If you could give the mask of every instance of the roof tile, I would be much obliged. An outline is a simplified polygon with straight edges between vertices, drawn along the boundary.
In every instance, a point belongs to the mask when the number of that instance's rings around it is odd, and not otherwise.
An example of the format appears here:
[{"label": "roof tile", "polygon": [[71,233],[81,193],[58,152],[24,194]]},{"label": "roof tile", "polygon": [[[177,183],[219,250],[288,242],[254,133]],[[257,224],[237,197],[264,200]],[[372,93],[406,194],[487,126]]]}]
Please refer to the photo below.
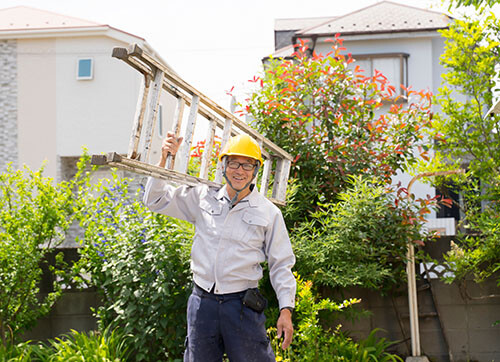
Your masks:
[{"label": "roof tile", "polygon": [[74,28],[77,27],[91,27],[102,26],[105,24],[99,24],[95,22],[85,20],[69,16],[62,15],[48,11],[23,6],[0,9],[0,31],[17,30],[40,29]]}]

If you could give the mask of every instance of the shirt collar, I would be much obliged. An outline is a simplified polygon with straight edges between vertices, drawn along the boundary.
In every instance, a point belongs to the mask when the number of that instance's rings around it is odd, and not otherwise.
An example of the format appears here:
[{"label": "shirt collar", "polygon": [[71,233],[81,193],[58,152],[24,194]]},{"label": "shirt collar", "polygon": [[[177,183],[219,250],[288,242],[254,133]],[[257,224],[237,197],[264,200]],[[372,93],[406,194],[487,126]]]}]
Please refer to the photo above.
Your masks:
[{"label": "shirt collar", "polygon": [[[259,199],[260,195],[258,190],[256,186],[254,186],[253,189],[250,194],[249,194],[244,198],[236,205],[238,205],[242,202],[248,201],[250,207],[257,207],[259,203]],[[230,202],[230,198],[227,191],[227,184],[224,185],[224,186],[220,188],[216,195],[217,200],[221,201],[225,199]]]},{"label": "shirt collar", "polygon": [[223,201],[224,199],[228,201],[230,201],[229,194],[228,196],[227,189],[227,185],[225,185],[219,189],[216,195],[216,199],[220,201]]},{"label": "shirt collar", "polygon": [[251,207],[257,207],[259,204],[259,199],[261,195],[260,194],[256,186],[254,184],[253,189],[250,194],[246,196],[243,200],[248,200]]}]

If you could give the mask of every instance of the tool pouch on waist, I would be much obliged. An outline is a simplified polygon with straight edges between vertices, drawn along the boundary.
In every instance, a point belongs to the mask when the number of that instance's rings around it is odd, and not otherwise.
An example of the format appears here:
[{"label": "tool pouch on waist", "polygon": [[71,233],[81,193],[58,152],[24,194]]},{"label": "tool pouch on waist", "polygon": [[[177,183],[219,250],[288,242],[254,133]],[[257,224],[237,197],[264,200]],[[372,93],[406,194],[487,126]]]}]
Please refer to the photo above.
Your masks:
[{"label": "tool pouch on waist", "polygon": [[267,301],[258,290],[259,289],[248,289],[245,294],[242,301],[244,305],[259,313],[263,312],[267,306]]}]

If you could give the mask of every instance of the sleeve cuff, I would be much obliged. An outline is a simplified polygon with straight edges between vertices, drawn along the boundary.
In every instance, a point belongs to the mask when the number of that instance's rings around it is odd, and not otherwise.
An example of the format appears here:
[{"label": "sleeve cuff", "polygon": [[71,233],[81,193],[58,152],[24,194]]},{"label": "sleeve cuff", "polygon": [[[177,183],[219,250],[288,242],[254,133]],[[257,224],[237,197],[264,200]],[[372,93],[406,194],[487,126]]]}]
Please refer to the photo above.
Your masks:
[{"label": "sleeve cuff", "polygon": [[279,298],[279,306],[280,310],[287,307],[288,308],[289,308],[293,311],[295,304],[295,300],[294,296],[288,295]]}]

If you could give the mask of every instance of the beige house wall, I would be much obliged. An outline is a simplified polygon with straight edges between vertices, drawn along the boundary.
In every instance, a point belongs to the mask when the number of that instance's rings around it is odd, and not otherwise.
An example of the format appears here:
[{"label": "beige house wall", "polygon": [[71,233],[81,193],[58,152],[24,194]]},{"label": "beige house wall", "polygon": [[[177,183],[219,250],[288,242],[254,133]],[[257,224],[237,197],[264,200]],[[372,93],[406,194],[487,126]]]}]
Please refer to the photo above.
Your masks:
[{"label": "beige house wall", "polygon": [[18,39],[18,55],[17,59],[18,65],[18,96],[17,101],[18,119],[18,166],[25,164],[33,169],[37,169],[46,161],[45,171],[44,175],[56,178],[57,173],[56,142],[56,125],[57,121],[56,110],[56,62],[55,39],[40,39]]}]

